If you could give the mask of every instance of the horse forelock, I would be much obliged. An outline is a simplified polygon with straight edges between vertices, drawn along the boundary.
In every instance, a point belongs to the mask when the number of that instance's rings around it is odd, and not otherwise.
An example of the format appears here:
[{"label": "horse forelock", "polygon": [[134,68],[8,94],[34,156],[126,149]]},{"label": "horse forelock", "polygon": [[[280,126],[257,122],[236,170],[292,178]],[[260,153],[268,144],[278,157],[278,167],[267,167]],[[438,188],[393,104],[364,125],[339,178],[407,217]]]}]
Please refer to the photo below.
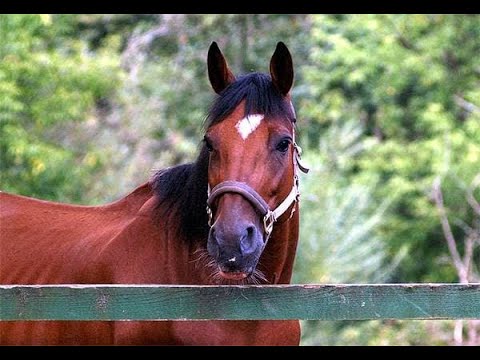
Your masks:
[{"label": "horse forelock", "polygon": [[244,101],[244,117],[259,115],[270,118],[278,118],[291,122],[295,122],[295,115],[290,101],[280,94],[273,84],[270,76],[262,73],[255,72],[239,77],[236,81],[225,88],[216,98],[212,104],[208,113],[205,124],[206,129],[226,119]]}]

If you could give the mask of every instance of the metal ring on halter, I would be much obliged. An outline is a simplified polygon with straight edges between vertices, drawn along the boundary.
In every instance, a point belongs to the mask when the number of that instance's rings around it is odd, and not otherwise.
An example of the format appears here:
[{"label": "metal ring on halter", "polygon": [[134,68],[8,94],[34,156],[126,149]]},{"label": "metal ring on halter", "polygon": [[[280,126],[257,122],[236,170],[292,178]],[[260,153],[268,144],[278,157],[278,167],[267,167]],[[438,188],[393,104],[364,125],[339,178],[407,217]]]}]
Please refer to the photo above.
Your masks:
[{"label": "metal ring on halter", "polygon": [[267,240],[270,235],[273,229],[273,225],[276,220],[274,212],[273,213],[270,209],[266,215],[265,215],[263,219],[264,229],[267,238]]},{"label": "metal ring on halter", "polygon": [[212,222],[213,216],[211,208],[207,205],[206,208],[207,213],[208,217],[208,226],[210,227],[212,226]]}]

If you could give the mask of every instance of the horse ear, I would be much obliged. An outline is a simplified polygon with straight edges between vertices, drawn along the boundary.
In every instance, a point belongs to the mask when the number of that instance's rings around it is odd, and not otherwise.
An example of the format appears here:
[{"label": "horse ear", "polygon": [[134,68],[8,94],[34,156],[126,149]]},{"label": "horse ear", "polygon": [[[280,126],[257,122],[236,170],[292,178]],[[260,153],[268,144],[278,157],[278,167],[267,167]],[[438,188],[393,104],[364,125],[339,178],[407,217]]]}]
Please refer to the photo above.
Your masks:
[{"label": "horse ear", "polygon": [[225,59],[216,42],[212,42],[209,49],[207,62],[208,68],[208,74],[210,82],[214,91],[218,94],[223,90],[231,83],[235,81],[235,77],[228,67],[228,65]]},{"label": "horse ear", "polygon": [[273,83],[283,96],[287,95],[292,87],[294,75],[292,58],[290,53],[286,45],[282,42],[278,42],[274,53],[272,56],[270,63],[270,72]]}]

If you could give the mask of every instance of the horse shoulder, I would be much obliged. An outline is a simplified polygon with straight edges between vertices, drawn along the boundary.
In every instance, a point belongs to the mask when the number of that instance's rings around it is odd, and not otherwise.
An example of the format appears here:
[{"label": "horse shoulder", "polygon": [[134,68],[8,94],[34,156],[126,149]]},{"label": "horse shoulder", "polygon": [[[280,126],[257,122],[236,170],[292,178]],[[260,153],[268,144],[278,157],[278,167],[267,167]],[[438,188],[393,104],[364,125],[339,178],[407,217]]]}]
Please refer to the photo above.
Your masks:
[{"label": "horse shoulder", "polygon": [[111,275],[107,276],[105,271],[98,272],[98,266],[106,264],[102,252],[112,246],[118,236],[126,233],[130,225],[138,218],[140,210],[152,197],[148,186],[144,184],[125,197],[113,203],[100,206],[83,206],[58,203],[5,193],[0,193],[0,250],[1,282],[6,283],[28,283],[39,284],[75,282],[111,282]]}]

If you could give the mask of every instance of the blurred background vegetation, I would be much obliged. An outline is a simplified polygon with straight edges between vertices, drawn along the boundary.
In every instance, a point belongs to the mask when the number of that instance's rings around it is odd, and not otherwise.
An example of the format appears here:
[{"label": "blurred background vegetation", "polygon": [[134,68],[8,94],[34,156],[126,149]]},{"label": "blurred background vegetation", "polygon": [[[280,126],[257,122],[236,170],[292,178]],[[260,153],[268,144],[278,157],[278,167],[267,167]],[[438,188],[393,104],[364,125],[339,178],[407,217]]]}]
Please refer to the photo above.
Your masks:
[{"label": "blurred background vegetation", "polygon": [[[301,178],[302,197],[301,238],[293,282],[328,283],[407,282],[479,282],[480,241],[480,15],[179,15],[0,15],[0,188],[5,191],[57,201],[98,205],[119,198],[147,180],[154,170],[194,159],[201,138],[202,124],[213,95],[206,76],[206,54],[211,41],[217,41],[235,72],[268,71],[268,62],[278,41],[284,41],[293,55],[296,77],[292,98],[297,110],[299,138],[312,172]],[[386,321],[303,322],[303,345],[434,344],[480,344],[480,325],[472,321]]]}]

